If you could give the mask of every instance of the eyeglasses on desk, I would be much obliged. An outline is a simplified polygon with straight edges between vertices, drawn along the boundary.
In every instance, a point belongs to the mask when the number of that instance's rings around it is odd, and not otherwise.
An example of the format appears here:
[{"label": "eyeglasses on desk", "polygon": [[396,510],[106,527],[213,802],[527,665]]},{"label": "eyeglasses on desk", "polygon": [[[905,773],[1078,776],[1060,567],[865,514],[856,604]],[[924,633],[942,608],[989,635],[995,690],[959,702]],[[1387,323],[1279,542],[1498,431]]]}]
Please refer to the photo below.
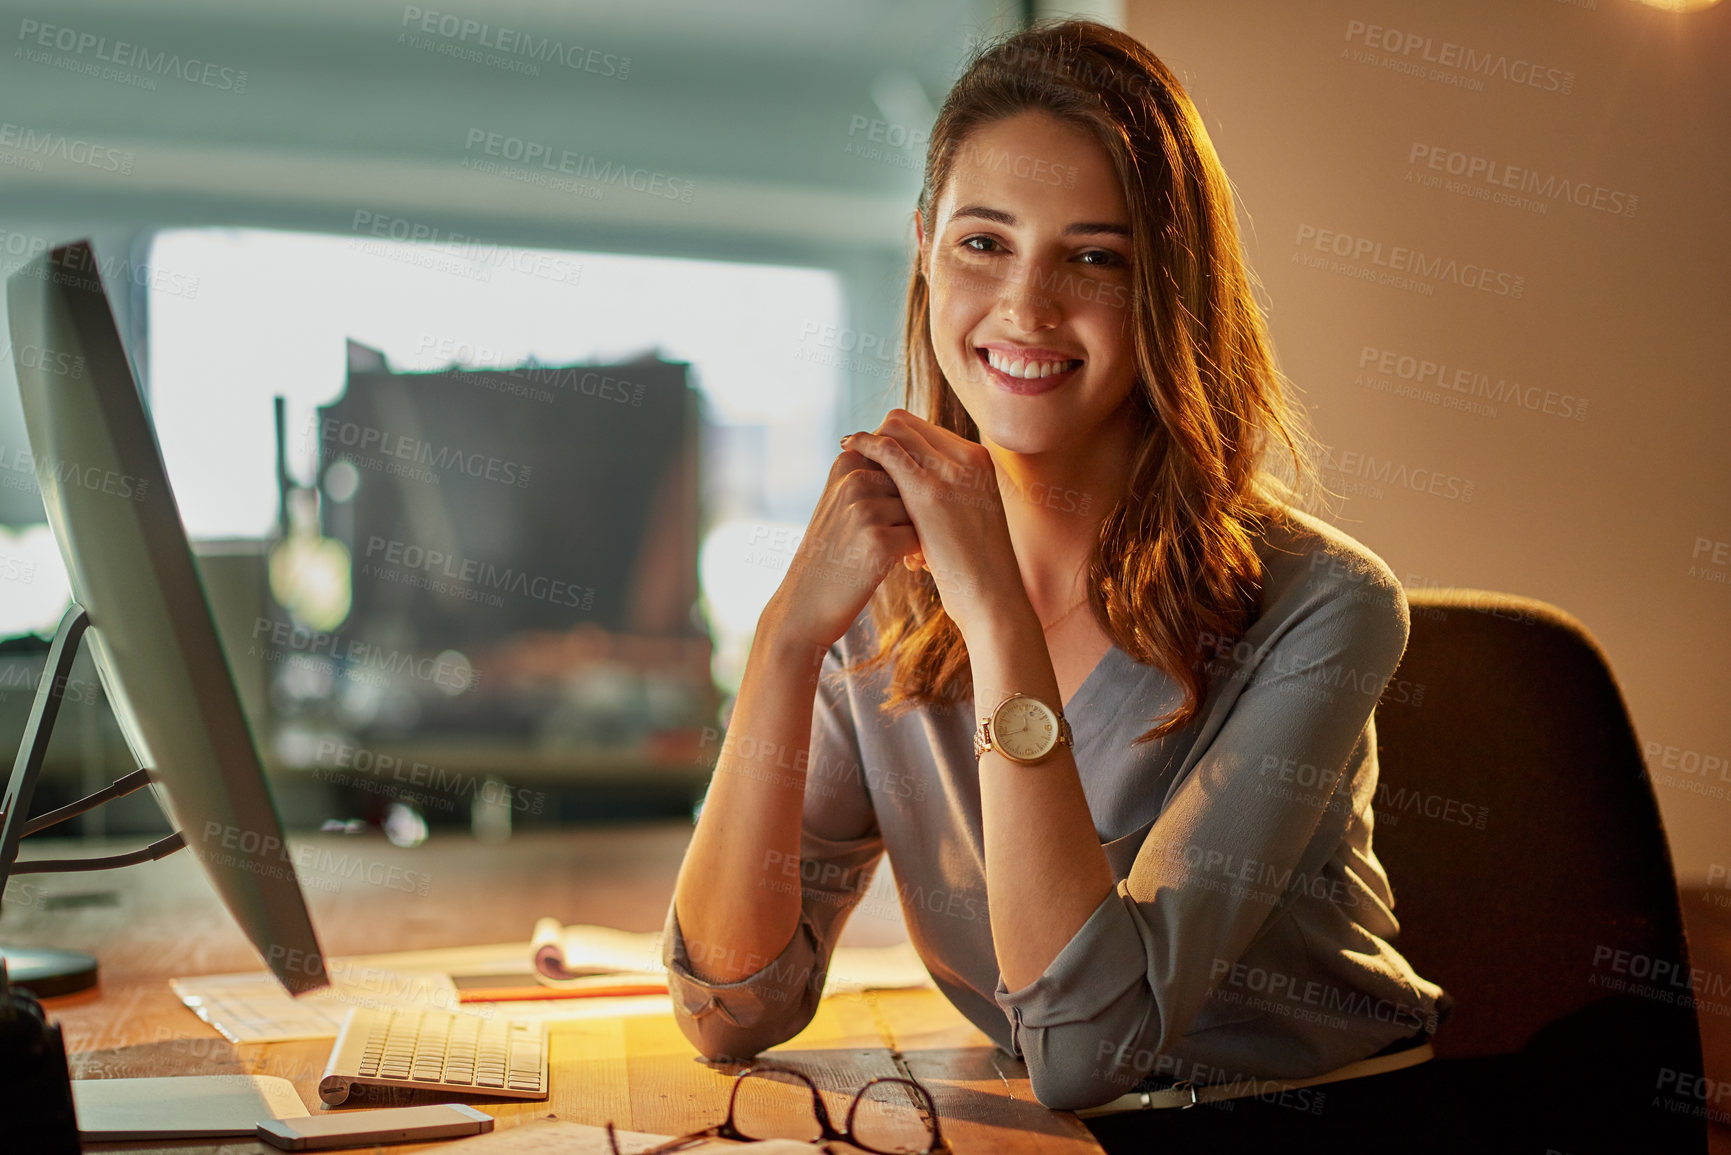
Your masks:
[{"label": "eyeglasses on desk", "polygon": [[[841,1128],[836,1128],[814,1082],[806,1074],[789,1067],[760,1062],[741,1073],[733,1084],[726,1118],[719,1124],[640,1150],[622,1151],[612,1122],[606,1128],[613,1155],[655,1155],[682,1150],[713,1138],[744,1141],[792,1139],[814,1142],[841,1142],[877,1155],[935,1155],[949,1150],[942,1137],[935,1103],[927,1089],[911,1078],[881,1077],[870,1080],[854,1093]],[[788,1106],[790,1093],[802,1104],[809,1094],[809,1113]]]}]

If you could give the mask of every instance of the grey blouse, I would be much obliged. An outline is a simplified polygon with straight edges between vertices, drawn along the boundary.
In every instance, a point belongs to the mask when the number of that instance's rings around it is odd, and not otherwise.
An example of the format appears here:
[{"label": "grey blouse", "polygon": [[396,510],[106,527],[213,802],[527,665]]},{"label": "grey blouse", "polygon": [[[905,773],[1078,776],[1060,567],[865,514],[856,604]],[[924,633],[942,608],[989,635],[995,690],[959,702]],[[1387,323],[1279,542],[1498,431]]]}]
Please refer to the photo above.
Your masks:
[{"label": "grey blouse", "polygon": [[1441,988],[1416,974],[1397,950],[1392,891],[1371,846],[1377,773],[1373,709],[1403,654],[1410,622],[1404,593],[1388,567],[1360,542],[1301,512],[1289,526],[1272,526],[1256,546],[1266,568],[1260,615],[1243,636],[1216,645],[1209,692],[1192,723],[1154,743],[1130,743],[1180,699],[1175,682],[1113,645],[1066,705],[1080,781],[1117,885],[1036,981],[1012,993],[1001,980],[991,942],[972,703],[882,717],[885,676],[841,672],[873,644],[869,609],[829,652],[818,689],[808,763],[800,863],[778,873],[802,889],[802,917],[781,955],[739,982],[713,983],[695,977],[673,908],[663,945],[678,1023],[705,1056],[747,1057],[793,1037],[813,1016],[836,938],[887,851],[912,941],[942,993],[1000,1047],[1026,1061],[1035,1096],[1048,1107],[1074,1109],[1110,1101],[1151,1074],[1201,1083],[1307,1077],[1333,1069],[1436,1026]]}]

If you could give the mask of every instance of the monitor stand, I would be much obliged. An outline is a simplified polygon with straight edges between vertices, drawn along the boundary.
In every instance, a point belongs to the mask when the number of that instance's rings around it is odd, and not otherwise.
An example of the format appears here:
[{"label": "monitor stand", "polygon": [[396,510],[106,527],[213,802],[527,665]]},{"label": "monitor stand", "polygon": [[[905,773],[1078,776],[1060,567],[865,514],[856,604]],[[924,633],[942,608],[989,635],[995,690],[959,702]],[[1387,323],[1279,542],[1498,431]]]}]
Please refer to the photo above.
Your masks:
[{"label": "monitor stand", "polygon": [[0,962],[4,967],[10,985],[24,989],[40,999],[57,997],[86,990],[97,985],[98,963],[93,956],[79,952],[46,948],[24,948],[0,946]]},{"label": "monitor stand", "polygon": [[[178,831],[133,852],[97,858],[17,861],[19,840],[149,784],[149,772],[141,768],[83,799],[32,820],[27,814],[81,638],[90,621],[83,608],[74,603],[61,620],[48,654],[15,763],[0,802],[0,903],[9,877],[18,874],[97,870],[154,860],[181,848],[185,842]],[[0,948],[10,982],[41,998],[71,994],[97,985],[98,961],[88,954],[45,948]]]}]

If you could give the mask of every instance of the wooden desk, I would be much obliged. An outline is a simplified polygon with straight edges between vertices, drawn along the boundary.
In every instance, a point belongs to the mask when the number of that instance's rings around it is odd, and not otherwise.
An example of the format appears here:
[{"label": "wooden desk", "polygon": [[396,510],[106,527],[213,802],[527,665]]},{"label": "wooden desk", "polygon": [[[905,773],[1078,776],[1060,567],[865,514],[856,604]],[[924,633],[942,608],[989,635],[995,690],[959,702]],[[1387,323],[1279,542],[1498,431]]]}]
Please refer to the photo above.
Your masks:
[{"label": "wooden desk", "polygon": [[[243,1073],[287,1077],[313,1109],[330,1041],[231,1046],[181,1005],[166,985],[170,976],[258,969],[260,963],[188,854],[182,853],[148,865],[84,876],[25,875],[8,886],[0,942],[88,950],[103,964],[100,992],[50,1001],[50,1012],[63,1028],[74,1078]],[[325,953],[332,956],[525,940],[539,915],[641,931],[659,930],[691,827],[675,823],[521,835],[502,845],[483,845],[463,836],[436,838],[419,848],[399,849],[377,837],[316,836],[296,840],[330,851],[302,878]],[[930,1089],[955,1152],[1098,1152],[1099,1147],[1074,1115],[1046,1110],[1033,1098],[1023,1065],[1001,1054],[936,991],[872,993],[826,999],[808,1029],[767,1055],[811,1073],[839,1115],[852,1091],[875,1075],[911,1074]],[[722,1119],[731,1075],[702,1063],[669,1015],[554,1024],[551,1042],[553,1096],[547,1101],[522,1104],[475,1098],[504,1125],[553,1113],[566,1120],[680,1135]],[[381,882],[392,866],[425,875],[425,896]],[[209,1141],[172,1146],[92,1145],[87,1150],[213,1152]],[[31,841],[26,857],[64,855],[71,846]],[[228,1141],[222,1155],[277,1150],[256,1142]],[[393,1092],[360,1105],[403,1105],[416,1098]],[[439,1150],[434,1144],[385,1150]]]}]

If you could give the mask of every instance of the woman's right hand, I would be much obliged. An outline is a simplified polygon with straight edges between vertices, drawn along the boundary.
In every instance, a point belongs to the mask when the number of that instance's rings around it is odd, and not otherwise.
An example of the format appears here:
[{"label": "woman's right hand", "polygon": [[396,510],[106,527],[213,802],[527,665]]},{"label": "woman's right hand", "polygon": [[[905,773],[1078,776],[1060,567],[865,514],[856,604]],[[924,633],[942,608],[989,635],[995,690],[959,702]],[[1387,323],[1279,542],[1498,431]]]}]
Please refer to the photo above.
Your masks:
[{"label": "woman's right hand", "polygon": [[826,650],[847,631],[892,566],[920,553],[919,540],[893,480],[879,465],[858,453],[844,450],[834,461],[823,493],[781,584],[764,613],[760,627],[776,631],[781,639]]}]

